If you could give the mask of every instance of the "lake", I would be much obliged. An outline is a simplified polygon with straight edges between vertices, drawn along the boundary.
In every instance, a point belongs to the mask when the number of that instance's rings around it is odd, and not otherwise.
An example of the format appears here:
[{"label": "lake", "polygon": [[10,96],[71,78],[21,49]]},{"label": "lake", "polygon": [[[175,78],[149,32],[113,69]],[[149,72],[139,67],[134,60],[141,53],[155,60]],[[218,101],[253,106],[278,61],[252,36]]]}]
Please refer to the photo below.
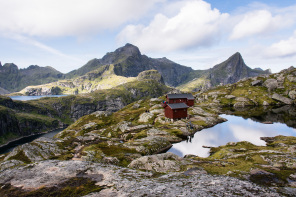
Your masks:
[{"label": "lake", "polygon": [[[209,157],[209,148],[204,148],[201,146],[206,146],[215,147],[225,145],[229,142],[248,141],[256,145],[265,145],[264,141],[260,140],[260,137],[273,137],[279,135],[292,136],[296,136],[296,129],[288,126],[282,123],[265,124],[258,122],[254,121],[255,119],[247,118],[243,118],[238,116],[228,115],[223,114],[221,117],[226,118],[228,121],[217,125],[211,128],[204,129],[194,134],[194,136],[186,141],[183,141],[179,143],[173,144],[173,147],[167,151],[178,155],[182,157],[187,154],[192,154],[197,155],[201,157]],[[295,116],[291,117],[286,116],[286,121],[290,121],[292,117],[294,123],[295,123]]]},{"label": "lake", "polygon": [[54,138],[52,137],[64,129],[58,129],[47,133],[32,135],[33,136],[24,137],[20,139],[13,141],[6,145],[2,147],[0,147],[0,154],[4,154],[9,152],[13,150],[16,146],[31,142],[36,139],[41,137]]},{"label": "lake", "polygon": [[45,97],[58,97],[69,96],[67,95],[43,95],[41,96],[11,96],[9,97],[13,100],[20,100],[22,101],[33,100]]}]

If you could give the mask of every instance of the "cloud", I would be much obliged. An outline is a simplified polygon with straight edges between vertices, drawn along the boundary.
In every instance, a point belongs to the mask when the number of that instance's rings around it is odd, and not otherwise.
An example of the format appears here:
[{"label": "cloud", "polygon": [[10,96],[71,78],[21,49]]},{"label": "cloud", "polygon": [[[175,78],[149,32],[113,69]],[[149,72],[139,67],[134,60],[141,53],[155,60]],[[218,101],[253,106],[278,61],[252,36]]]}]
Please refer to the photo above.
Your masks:
[{"label": "cloud", "polygon": [[145,13],[158,2],[163,0],[140,1],[136,0],[127,0],[123,1],[113,0],[61,0],[10,0],[8,1],[0,1],[1,12],[0,13],[0,32],[24,34],[31,36],[80,36],[82,35],[96,33],[103,30],[115,28],[131,20],[136,20]]},{"label": "cloud", "polygon": [[278,57],[282,58],[283,57],[296,56],[296,31],[295,31],[293,36],[292,36],[286,40],[282,40],[278,42],[273,44],[269,47],[266,49],[265,54],[268,57],[272,57],[276,58]]},{"label": "cloud", "polygon": [[233,30],[230,36],[230,40],[238,39],[255,35],[260,34],[266,33],[274,30],[281,26],[282,26],[282,21],[283,21],[281,16],[272,16],[271,12],[270,12],[266,10],[257,10],[245,14],[240,22],[234,26]]},{"label": "cloud", "polygon": [[221,13],[216,9],[212,9],[211,5],[201,0],[192,0],[180,5],[183,5],[175,15],[169,17],[160,13],[156,15],[149,25],[129,25],[120,32],[118,39],[120,43],[130,42],[140,47],[144,51],[170,51],[192,47],[207,46],[212,44],[217,41],[222,27],[221,26],[230,15]]}]

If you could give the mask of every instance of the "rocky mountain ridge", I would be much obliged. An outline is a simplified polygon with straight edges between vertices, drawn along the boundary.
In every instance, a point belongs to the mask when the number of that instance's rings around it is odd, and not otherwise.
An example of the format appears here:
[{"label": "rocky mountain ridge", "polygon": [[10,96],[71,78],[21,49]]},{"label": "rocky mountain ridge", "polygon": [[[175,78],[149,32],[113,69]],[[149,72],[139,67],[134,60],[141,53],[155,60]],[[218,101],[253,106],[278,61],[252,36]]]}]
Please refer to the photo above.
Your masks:
[{"label": "rocky mountain ridge", "polygon": [[[240,79],[261,74],[268,74],[270,71],[263,71],[256,69],[251,69],[244,64],[241,54],[237,53],[224,62],[211,69],[205,70],[194,70],[190,67],[183,66],[165,58],[150,58],[145,55],[142,55],[138,47],[127,43],[126,45],[117,49],[113,52],[108,53],[100,59],[93,59],[79,69],[70,72],[65,75],[54,71],[48,67],[44,68],[36,66],[31,66],[26,69],[21,69],[19,72],[15,65],[6,65],[7,69],[2,69],[6,76],[3,78],[3,82],[0,81],[0,86],[10,91],[15,91],[30,85],[38,85],[50,82],[59,81],[56,83],[62,83],[66,81],[67,84],[80,82],[78,83],[84,86],[88,87],[87,82],[91,82],[100,78],[103,73],[102,71],[108,69],[112,65],[112,71],[115,76],[119,76],[122,80],[123,78],[137,77],[140,72],[147,70],[157,70],[163,77],[165,84],[174,87],[182,85],[186,88],[188,82],[194,82],[195,86],[189,90],[192,90],[200,87],[210,87],[220,84],[233,83]],[[37,71],[41,69],[43,74],[39,74],[33,70]],[[31,78],[27,81],[22,79],[24,78]],[[33,73],[34,73],[34,77],[28,77]],[[100,86],[95,88],[96,89],[100,89]],[[72,92],[66,94],[73,94],[73,90]],[[226,69],[228,73],[224,73]]]},{"label": "rocky mountain ridge", "polygon": [[23,69],[19,69],[15,64],[11,63],[7,63],[2,66],[0,63],[0,87],[1,87],[11,92],[19,91],[20,90],[30,85],[36,85],[48,83],[60,79],[64,78],[64,75],[60,72],[51,67],[41,67],[34,65],[32,65],[27,68]]}]

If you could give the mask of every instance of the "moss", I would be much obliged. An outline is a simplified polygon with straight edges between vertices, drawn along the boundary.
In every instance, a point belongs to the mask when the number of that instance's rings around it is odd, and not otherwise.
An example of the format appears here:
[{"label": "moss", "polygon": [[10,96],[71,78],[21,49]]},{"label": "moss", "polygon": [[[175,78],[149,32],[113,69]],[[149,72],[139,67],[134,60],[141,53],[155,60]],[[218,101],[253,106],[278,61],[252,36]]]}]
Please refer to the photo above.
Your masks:
[{"label": "moss", "polygon": [[27,156],[26,156],[22,150],[20,150],[17,154],[9,158],[9,160],[13,160],[13,159],[22,161],[27,164],[32,162],[31,161]]},{"label": "moss", "polygon": [[97,192],[101,191],[104,187],[97,186],[95,185],[95,181],[91,181],[90,179],[81,177],[74,177],[76,178],[71,178],[66,181],[55,186],[49,187],[42,187],[38,189],[31,191],[27,191],[20,188],[14,187],[10,185],[1,185],[0,195],[4,197],[7,196],[32,197],[45,197],[52,196],[67,197],[71,196],[74,197],[83,196],[93,192]]},{"label": "moss", "polygon": [[20,137],[18,134],[10,132],[5,133],[4,135],[0,136],[0,144],[4,144],[10,141],[19,137]]},{"label": "moss", "polygon": [[139,139],[147,137],[147,130],[144,130],[140,131],[141,132],[135,134],[134,139]]},{"label": "moss", "polygon": [[208,126],[205,121],[201,120],[197,120],[199,121],[192,121],[191,123],[194,125],[207,126]]}]

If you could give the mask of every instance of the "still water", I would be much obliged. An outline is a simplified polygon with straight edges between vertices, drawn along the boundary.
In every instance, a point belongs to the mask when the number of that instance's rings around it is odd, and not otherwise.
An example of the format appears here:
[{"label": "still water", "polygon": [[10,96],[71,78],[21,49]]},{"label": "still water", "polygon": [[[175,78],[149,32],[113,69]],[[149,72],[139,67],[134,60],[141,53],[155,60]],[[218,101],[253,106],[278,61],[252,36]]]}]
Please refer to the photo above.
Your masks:
[{"label": "still water", "polygon": [[249,118],[245,119],[241,117],[230,115],[221,115],[221,117],[226,118],[228,121],[217,125],[211,128],[205,129],[196,133],[193,137],[187,141],[183,141],[179,143],[174,144],[172,148],[168,151],[176,154],[182,157],[187,154],[192,154],[197,155],[201,157],[205,157],[209,156],[209,148],[204,148],[201,146],[210,146],[215,147],[227,144],[229,142],[248,141],[256,145],[265,145],[264,141],[260,140],[260,137],[273,137],[279,135],[292,136],[296,136],[296,129],[289,127],[285,124],[280,123],[266,124],[254,121]]},{"label": "still water", "polygon": [[26,137],[24,137],[18,140],[11,142],[5,146],[1,147],[0,148],[0,154],[8,153],[9,152],[13,150],[16,146],[31,142],[36,139],[41,137],[54,138],[52,137],[64,129],[58,129],[53,131],[52,131],[48,133],[42,134],[38,134]]},{"label": "still water", "polygon": [[33,100],[45,97],[57,97],[68,96],[66,95],[43,95],[41,96],[11,96],[9,97],[13,100],[20,100],[22,101]]}]

